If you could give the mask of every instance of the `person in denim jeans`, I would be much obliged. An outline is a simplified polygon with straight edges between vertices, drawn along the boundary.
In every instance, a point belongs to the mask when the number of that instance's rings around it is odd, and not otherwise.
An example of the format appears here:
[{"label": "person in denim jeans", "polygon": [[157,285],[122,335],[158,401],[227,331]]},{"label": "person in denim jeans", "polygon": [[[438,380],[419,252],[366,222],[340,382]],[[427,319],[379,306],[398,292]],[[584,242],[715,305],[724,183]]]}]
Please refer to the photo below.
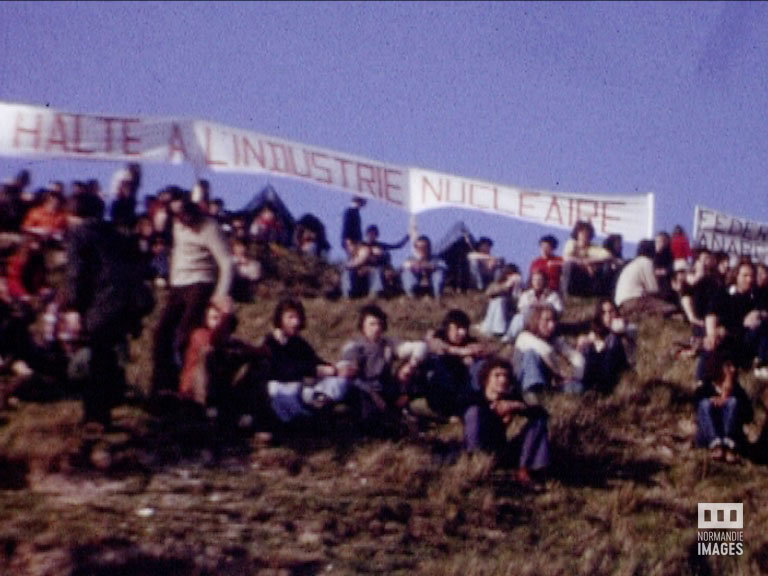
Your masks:
[{"label": "person in denim jeans", "polygon": [[273,318],[274,329],[266,338],[264,344],[270,359],[267,381],[267,391],[272,411],[279,421],[286,423],[312,416],[316,409],[332,403],[344,401],[350,386],[350,380],[354,375],[354,367],[348,363],[330,364],[319,357],[312,346],[299,335],[306,325],[306,314],[302,304],[298,299],[286,298],[281,300],[275,310]]},{"label": "person in denim jeans", "polygon": [[[513,359],[515,368],[515,374],[521,385],[524,396],[529,395],[535,396],[538,392],[560,388],[567,393],[580,394],[583,390],[582,380],[584,375],[585,361],[584,356],[577,350],[568,344],[563,337],[557,334],[557,317],[554,308],[548,304],[538,304],[533,306],[524,330],[516,339]],[[528,401],[533,402],[532,396]]]},{"label": "person in denim jeans", "polygon": [[[478,374],[480,389],[476,402],[469,406],[464,414],[464,447],[467,452],[484,451],[494,453],[503,460],[510,459],[516,463],[515,477],[518,482],[529,487],[537,487],[530,473],[540,478],[550,464],[550,452],[547,423],[547,412],[542,408],[528,406],[523,400],[512,374],[512,368],[508,361],[494,356],[484,362]],[[515,416],[523,416],[528,419],[517,438],[507,441],[507,429]]]},{"label": "person in denim jeans", "polygon": [[414,255],[405,261],[402,268],[401,278],[404,291],[410,297],[414,297],[420,292],[427,291],[435,298],[439,300],[442,296],[446,267],[445,263],[438,258],[432,257],[431,242],[427,236],[421,234],[414,243]]},{"label": "person in denim jeans", "polygon": [[742,427],[753,418],[753,410],[750,399],[739,383],[737,377],[738,371],[730,346],[725,341],[708,354],[705,360],[703,371],[704,380],[695,392],[697,431],[695,441],[697,446],[709,448],[712,459],[733,463],[739,460],[738,454],[745,448],[746,440]]}]

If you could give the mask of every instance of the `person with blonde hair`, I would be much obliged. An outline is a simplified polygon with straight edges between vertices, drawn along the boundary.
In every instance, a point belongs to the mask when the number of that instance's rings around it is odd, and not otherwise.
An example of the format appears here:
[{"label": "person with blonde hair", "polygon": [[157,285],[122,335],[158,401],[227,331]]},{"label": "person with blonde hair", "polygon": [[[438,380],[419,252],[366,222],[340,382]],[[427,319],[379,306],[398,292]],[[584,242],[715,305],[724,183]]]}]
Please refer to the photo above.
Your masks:
[{"label": "person with blonde hair", "polygon": [[542,391],[560,389],[568,393],[581,393],[583,389],[583,380],[585,365],[585,360],[582,354],[557,333],[557,313],[550,304],[538,304],[533,307],[522,333],[516,339],[513,359],[516,376],[520,383],[524,394],[530,393],[534,395]]}]

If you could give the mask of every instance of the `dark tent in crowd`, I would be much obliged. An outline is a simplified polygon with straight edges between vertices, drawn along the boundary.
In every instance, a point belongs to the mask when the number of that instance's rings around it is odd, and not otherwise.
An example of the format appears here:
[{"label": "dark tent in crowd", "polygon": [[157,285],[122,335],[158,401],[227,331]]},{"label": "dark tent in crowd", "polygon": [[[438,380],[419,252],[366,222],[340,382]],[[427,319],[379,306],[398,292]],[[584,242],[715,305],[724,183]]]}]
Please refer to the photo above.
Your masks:
[{"label": "dark tent in crowd", "polygon": [[445,235],[434,244],[433,254],[443,260],[447,266],[447,271],[445,281],[445,286],[461,292],[467,291],[471,285],[471,281],[467,256],[473,249],[476,240],[463,221],[458,221],[449,229]]},{"label": "dark tent in crowd", "polygon": [[238,212],[246,218],[246,224],[249,229],[266,207],[270,208],[275,215],[276,219],[274,235],[270,240],[287,247],[292,245],[294,231],[296,224],[294,217],[281,199],[272,185],[269,184],[258,193]]}]

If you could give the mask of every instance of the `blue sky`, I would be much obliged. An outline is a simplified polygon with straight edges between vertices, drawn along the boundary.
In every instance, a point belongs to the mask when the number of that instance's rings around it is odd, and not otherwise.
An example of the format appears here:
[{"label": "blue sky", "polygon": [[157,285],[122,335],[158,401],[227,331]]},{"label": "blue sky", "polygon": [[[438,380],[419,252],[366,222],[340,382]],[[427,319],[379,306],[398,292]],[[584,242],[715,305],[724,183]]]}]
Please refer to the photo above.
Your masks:
[{"label": "blue sky", "polygon": [[[200,118],[399,165],[424,168],[503,184],[556,191],[618,195],[655,192],[655,228],[668,230],[680,222],[690,234],[695,204],[768,223],[768,73],[768,2],[424,3],[279,3],[147,3],[0,2],[0,99],[83,112]],[[474,233],[496,239],[496,252],[525,267],[535,255],[538,236],[551,232],[563,240],[568,233],[469,211],[449,210],[420,214],[417,227],[437,240],[456,220],[463,219]],[[289,180],[269,179],[296,216],[313,211],[325,221],[337,258],[341,214],[349,199],[348,195]],[[10,177],[21,167],[31,168],[35,187],[55,178],[98,177],[106,187],[118,165],[0,158],[0,177]],[[230,208],[239,208],[268,181],[265,177],[205,174]],[[408,226],[406,214],[371,202],[363,212],[363,224],[378,223],[385,241],[400,238]],[[171,182],[191,187],[195,175],[190,167],[146,165],[142,193],[151,193]]]}]

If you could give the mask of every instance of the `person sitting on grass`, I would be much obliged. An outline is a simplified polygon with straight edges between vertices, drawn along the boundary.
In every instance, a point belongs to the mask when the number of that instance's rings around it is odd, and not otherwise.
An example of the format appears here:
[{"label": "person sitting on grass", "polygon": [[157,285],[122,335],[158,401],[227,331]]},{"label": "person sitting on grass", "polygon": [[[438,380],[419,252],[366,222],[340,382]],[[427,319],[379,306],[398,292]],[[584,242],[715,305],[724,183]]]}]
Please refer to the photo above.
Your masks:
[{"label": "person sitting on grass", "polygon": [[422,235],[417,237],[413,243],[413,255],[403,263],[401,273],[401,280],[403,288],[408,297],[413,298],[426,293],[439,301],[442,297],[447,264],[432,254],[431,242],[428,236]]},{"label": "person sitting on grass", "polygon": [[440,329],[428,333],[426,338],[430,353],[427,370],[427,385],[425,396],[430,409],[434,412],[445,417],[462,416],[469,402],[480,388],[476,378],[481,363],[491,352],[490,345],[476,340],[469,335],[470,319],[464,311],[452,308],[445,316]]},{"label": "person sitting on grass", "polygon": [[245,429],[254,423],[254,415],[259,415],[268,402],[266,398],[266,384],[263,377],[269,362],[269,353],[265,346],[255,346],[234,336],[238,321],[230,308],[223,308],[212,302],[207,307],[204,325],[194,330],[187,348],[180,376],[179,397],[204,411],[208,417],[215,418],[219,426],[217,432],[222,438],[233,431],[236,423]]},{"label": "person sitting on grass", "polygon": [[730,343],[724,340],[706,356],[702,373],[703,381],[695,391],[696,415],[697,429],[695,442],[698,447],[709,448],[712,460],[724,460],[729,463],[739,462],[739,454],[746,446],[746,439],[742,427],[753,419],[753,410],[750,399],[738,381],[738,371]]},{"label": "person sitting on grass", "polygon": [[343,400],[348,392],[351,380],[355,375],[354,367],[345,361],[334,366],[318,356],[314,349],[299,333],[306,327],[306,316],[303,304],[298,299],[286,298],[278,303],[273,316],[274,329],[265,339],[265,347],[270,359],[267,380],[267,390],[272,411],[275,417],[284,424],[297,420],[311,417],[316,410]]},{"label": "person sitting on grass", "polygon": [[533,306],[539,304],[547,304],[551,305],[559,317],[564,312],[564,305],[561,297],[558,292],[550,290],[547,286],[546,276],[544,270],[540,269],[533,271],[530,277],[530,287],[521,294],[517,303],[517,312],[513,317],[506,332],[502,338],[502,342],[514,342],[517,337],[523,330],[526,318],[528,317]]},{"label": "person sitting on grass", "polygon": [[609,298],[602,298],[597,302],[589,333],[578,336],[577,347],[585,358],[584,384],[601,393],[610,393],[616,386],[623,372],[631,367],[636,343],[637,327],[629,323],[622,317],[613,301]]},{"label": "person sitting on grass", "polygon": [[[515,479],[525,487],[540,488],[544,473],[550,464],[550,450],[547,423],[547,412],[539,406],[528,406],[523,400],[517,385],[513,378],[511,365],[507,361],[497,357],[492,357],[485,361],[479,371],[478,378],[481,389],[476,401],[464,412],[464,447],[467,452],[485,451],[496,454],[503,461],[516,461]],[[507,429],[517,415],[526,417],[527,421],[519,434],[511,441],[507,441]]]},{"label": "person sitting on grass", "polygon": [[561,277],[561,292],[563,296],[568,295],[584,297],[608,295],[613,282],[613,265],[615,258],[613,254],[605,248],[593,243],[595,232],[593,225],[586,221],[577,221],[571,233],[571,238],[567,241],[563,251],[563,263]]},{"label": "person sitting on grass", "polygon": [[541,304],[533,306],[524,330],[516,339],[513,359],[516,375],[521,384],[524,395],[532,395],[526,400],[532,403],[539,391],[561,389],[567,393],[580,394],[584,387],[582,381],[584,375],[585,361],[583,355],[569,344],[562,336],[557,334],[557,313],[550,304]]},{"label": "person sitting on grass", "polygon": [[230,323],[229,315],[231,311],[222,309],[210,301],[206,311],[203,325],[193,330],[185,354],[180,374],[178,392],[180,397],[191,401],[202,406],[206,406],[208,398],[208,377],[206,367],[206,356],[211,349],[211,343],[213,335],[216,330],[221,330]]},{"label": "person sitting on grass", "polygon": [[497,280],[500,276],[504,265],[504,259],[491,255],[491,250],[493,246],[493,242],[489,237],[482,236],[473,247],[472,251],[467,254],[467,259],[473,288],[480,292],[484,292],[490,283]]},{"label": "person sitting on grass", "polygon": [[476,326],[478,332],[486,336],[503,337],[508,330],[510,323],[510,319],[518,308],[518,301],[523,290],[522,276],[517,265],[513,264],[507,264],[502,271],[498,280],[490,284],[484,294],[489,298],[483,322]]},{"label": "person sitting on grass", "polygon": [[399,359],[406,359],[415,366],[419,364],[426,358],[427,346],[424,341],[399,341],[386,336],[387,324],[387,314],[377,305],[372,304],[361,307],[358,318],[358,326],[360,336],[345,343],[341,353],[342,359],[352,365],[356,373],[353,385],[359,392],[361,421],[366,422],[375,416],[383,415],[389,407],[395,406],[401,391],[393,372],[393,363]]}]

